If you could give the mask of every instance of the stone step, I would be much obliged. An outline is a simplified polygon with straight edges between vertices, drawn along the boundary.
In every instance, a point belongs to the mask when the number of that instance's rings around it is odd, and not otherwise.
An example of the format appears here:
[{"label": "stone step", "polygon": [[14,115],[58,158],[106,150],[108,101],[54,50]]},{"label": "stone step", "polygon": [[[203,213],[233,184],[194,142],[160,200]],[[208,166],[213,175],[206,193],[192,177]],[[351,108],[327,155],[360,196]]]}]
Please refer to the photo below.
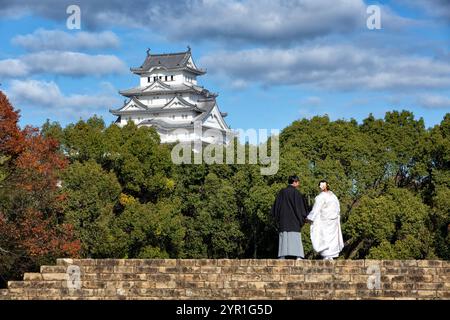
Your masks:
[{"label": "stone step", "polygon": [[42,274],[40,273],[24,273],[23,281],[39,281],[43,280]]},{"label": "stone step", "polygon": [[67,271],[67,267],[65,266],[57,266],[59,265],[53,266],[49,266],[45,265],[40,267],[40,272],[41,274],[48,273],[66,273]]},{"label": "stone step", "polygon": [[[216,259],[132,259],[128,260],[114,259],[57,259],[57,264],[41,266],[40,273],[25,273],[22,281],[8,281],[8,290],[0,290],[0,299],[186,299],[450,299],[450,262],[431,260],[420,261],[410,260],[337,260],[333,261],[311,260],[296,261],[292,260],[260,259]],[[80,272],[78,284],[77,274],[69,274],[78,268]],[[378,281],[377,287],[369,286],[374,285],[374,281]]]}]

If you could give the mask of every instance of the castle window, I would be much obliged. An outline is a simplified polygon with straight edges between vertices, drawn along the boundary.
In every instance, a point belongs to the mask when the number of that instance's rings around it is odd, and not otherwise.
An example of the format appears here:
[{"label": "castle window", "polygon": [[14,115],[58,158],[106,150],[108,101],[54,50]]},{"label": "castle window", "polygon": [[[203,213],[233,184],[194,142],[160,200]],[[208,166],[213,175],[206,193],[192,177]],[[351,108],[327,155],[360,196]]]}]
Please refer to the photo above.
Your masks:
[{"label": "castle window", "polygon": [[152,78],[148,77],[147,76],[147,81],[150,82],[151,80],[150,79]]},{"label": "castle window", "polygon": [[159,76],[159,79],[162,80],[162,76]]},{"label": "castle window", "polygon": [[156,81],[157,79],[156,75],[155,77],[154,75],[153,80]]},{"label": "castle window", "polygon": [[175,76],[171,75],[171,81],[174,81],[174,77]]},{"label": "castle window", "polygon": [[166,75],[165,77],[165,81],[168,81],[168,76]]}]

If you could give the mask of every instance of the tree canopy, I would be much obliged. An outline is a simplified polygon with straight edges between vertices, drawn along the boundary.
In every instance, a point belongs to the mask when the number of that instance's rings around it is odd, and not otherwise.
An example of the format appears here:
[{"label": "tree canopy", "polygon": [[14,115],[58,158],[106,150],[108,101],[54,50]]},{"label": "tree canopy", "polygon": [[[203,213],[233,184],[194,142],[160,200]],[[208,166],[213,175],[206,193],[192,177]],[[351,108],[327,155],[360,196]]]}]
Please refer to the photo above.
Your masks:
[{"label": "tree canopy", "polygon": [[[409,111],[388,111],[382,120],[370,115],[360,123],[353,120],[330,120],[327,115],[297,120],[280,132],[280,167],[275,175],[261,176],[258,164],[175,164],[170,160],[171,145],[161,143],[158,135],[153,128],[138,127],[131,122],[121,128],[114,124],[106,126],[102,119],[95,117],[62,128],[58,123],[47,121],[40,130],[29,128],[20,130],[17,124],[19,115],[10,105],[5,96],[0,95],[0,251],[2,273],[9,277],[15,276],[11,269],[23,260],[15,257],[37,258],[25,268],[38,265],[42,260],[62,255],[76,255],[95,258],[276,258],[278,236],[269,211],[278,191],[285,186],[288,175],[297,174],[301,178],[299,190],[307,197],[310,206],[318,191],[317,182],[326,178],[341,203],[341,220],[345,243],[342,258],[405,259],[450,258],[450,114],[446,115],[441,123],[429,129]],[[301,231],[307,257],[315,258],[309,239],[308,226]],[[25,239],[36,229],[43,233],[39,244]]]}]

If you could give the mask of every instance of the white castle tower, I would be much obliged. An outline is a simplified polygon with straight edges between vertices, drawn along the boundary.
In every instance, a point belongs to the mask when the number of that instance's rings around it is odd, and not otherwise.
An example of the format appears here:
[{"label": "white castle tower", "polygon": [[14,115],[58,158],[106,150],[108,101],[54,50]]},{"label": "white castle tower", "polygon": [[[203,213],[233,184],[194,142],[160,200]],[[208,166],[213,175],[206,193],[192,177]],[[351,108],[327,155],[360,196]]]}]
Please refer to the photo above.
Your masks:
[{"label": "white castle tower", "polygon": [[[201,86],[197,85],[197,76],[205,75],[206,71],[198,68],[193,61],[190,46],[186,52],[163,54],[150,54],[150,49],[147,50],[147,56],[141,67],[129,69],[140,78],[140,85],[127,90],[119,91],[119,93],[127,98],[121,108],[109,111],[114,115],[118,116],[116,123],[122,127],[130,120],[139,126],[153,126],[159,134],[163,143],[179,142],[190,142],[198,139],[205,143],[214,143],[226,142],[233,133],[223,119],[227,114],[220,111],[216,101],[217,94],[210,92]],[[208,133],[212,131],[219,132],[222,137],[221,141]]]}]

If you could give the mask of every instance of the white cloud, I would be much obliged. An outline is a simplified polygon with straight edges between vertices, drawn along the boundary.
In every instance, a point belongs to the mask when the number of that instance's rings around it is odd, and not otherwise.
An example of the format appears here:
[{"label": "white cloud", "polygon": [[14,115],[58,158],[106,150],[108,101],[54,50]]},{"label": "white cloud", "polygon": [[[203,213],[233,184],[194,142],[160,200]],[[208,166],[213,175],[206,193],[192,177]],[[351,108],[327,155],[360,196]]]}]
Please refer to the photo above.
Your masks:
[{"label": "white cloud", "polygon": [[428,94],[427,95],[423,95],[418,98],[417,101],[418,105],[425,108],[429,109],[450,108],[450,97],[438,95],[434,95]]},{"label": "white cloud", "polygon": [[437,17],[442,19],[448,23],[450,23],[450,4],[448,0],[397,0],[402,4],[420,9],[422,12],[426,12],[429,16],[433,17]]},{"label": "white cloud", "polygon": [[34,72],[45,73],[54,73],[63,75],[80,76],[98,75],[122,73],[128,71],[125,65],[118,57],[111,55],[91,55],[75,52],[46,51],[44,52],[33,53],[25,56],[23,60],[32,68]]},{"label": "white cloud", "polygon": [[30,51],[35,51],[54,50],[63,51],[67,50],[72,51],[80,49],[93,49],[116,48],[118,47],[120,42],[118,37],[112,32],[108,31],[97,33],[86,32],[82,31],[69,33],[64,31],[56,30],[51,30],[39,29],[30,34],[15,36],[12,40],[13,44],[21,46]]},{"label": "white cloud", "polygon": [[[366,32],[367,6],[364,0],[200,0],[135,0],[132,5],[122,0],[100,0],[94,1],[81,0],[77,1],[82,11],[82,28],[109,28],[113,26],[138,27],[154,31],[168,38],[180,40],[196,40],[215,39],[231,41],[239,41],[264,44],[285,44],[294,43],[331,34],[347,34],[358,30]],[[30,0],[0,1],[0,14],[8,10],[13,12],[32,10],[35,15],[40,15],[58,21],[66,21],[65,9],[69,3],[65,1],[49,0],[34,1]],[[380,6],[382,10],[382,20],[383,28],[401,26],[410,21],[396,15],[386,6]]]},{"label": "white cloud", "polygon": [[44,73],[72,76],[99,76],[107,74],[118,74],[127,72],[127,67],[120,59],[113,55],[90,55],[82,53],[74,52],[46,51],[31,53],[20,57],[17,59],[12,59],[0,60],[0,76],[9,77],[15,77],[26,76],[32,74],[46,74]]},{"label": "white cloud", "polygon": [[260,48],[237,51],[223,51],[213,52],[200,59],[200,64],[206,67],[214,73],[218,73],[233,81],[243,81],[257,83],[267,86],[290,85],[298,85],[311,86],[322,89],[343,90],[363,89],[376,90],[410,90],[432,88],[444,88],[450,86],[450,62],[423,56],[421,57],[389,52],[381,50],[361,48],[351,45],[309,45],[307,46],[299,46],[289,49],[270,49]]},{"label": "white cloud", "polygon": [[30,72],[28,67],[25,63],[18,59],[6,59],[4,60],[0,60],[0,77],[21,77],[26,75]]},{"label": "white cloud", "polygon": [[29,80],[24,81],[18,80],[12,80],[7,91],[9,96],[15,105],[28,107],[37,110],[44,110],[46,114],[53,112],[57,114],[62,114],[73,118],[77,118],[81,115],[92,115],[93,112],[107,110],[120,104],[120,99],[116,97],[109,92],[104,92],[94,95],[76,94],[68,95],[64,95],[56,83],[52,81],[48,82],[47,81]]},{"label": "white cloud", "polygon": [[272,0],[225,1],[211,1],[195,1],[190,3],[188,16],[174,16],[170,17],[169,33],[178,39],[183,39],[187,35],[192,34],[199,38],[225,38],[231,40],[240,40],[258,42],[296,42],[332,33],[347,32],[365,28],[366,6],[362,0],[337,0],[332,2],[325,0],[276,1]]}]

